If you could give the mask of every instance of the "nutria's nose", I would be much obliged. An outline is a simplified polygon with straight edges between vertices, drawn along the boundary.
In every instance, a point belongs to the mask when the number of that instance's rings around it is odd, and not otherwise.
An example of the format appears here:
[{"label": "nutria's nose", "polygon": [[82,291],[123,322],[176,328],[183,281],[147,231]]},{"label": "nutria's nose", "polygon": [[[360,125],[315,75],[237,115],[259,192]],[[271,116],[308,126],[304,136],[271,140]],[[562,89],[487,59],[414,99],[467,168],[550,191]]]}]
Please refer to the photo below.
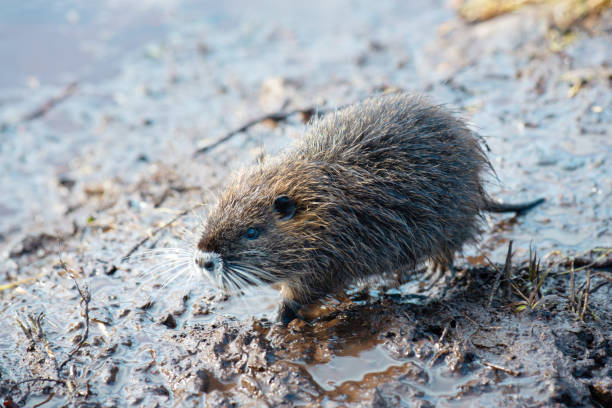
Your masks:
[{"label": "nutria's nose", "polygon": [[194,259],[195,263],[202,271],[212,275],[218,272],[219,269],[222,268],[223,263],[222,259],[220,255],[216,253],[204,252],[197,250]]}]

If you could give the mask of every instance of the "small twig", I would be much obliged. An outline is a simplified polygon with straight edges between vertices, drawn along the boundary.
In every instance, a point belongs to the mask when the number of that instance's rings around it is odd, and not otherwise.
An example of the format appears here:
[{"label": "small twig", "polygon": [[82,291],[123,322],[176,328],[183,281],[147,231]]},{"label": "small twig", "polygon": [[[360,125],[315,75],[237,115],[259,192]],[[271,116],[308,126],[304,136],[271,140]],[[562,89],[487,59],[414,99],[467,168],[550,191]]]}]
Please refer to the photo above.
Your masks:
[{"label": "small twig", "polygon": [[432,357],[429,363],[429,367],[433,367],[438,359],[443,355],[450,353],[451,351],[450,347],[446,346],[444,346]]},{"label": "small twig", "polygon": [[301,114],[307,118],[310,118],[313,114],[322,115],[326,113],[324,110],[317,109],[314,107],[307,107],[309,108],[298,109],[282,112],[284,111],[270,113],[249,121],[240,127],[229,132],[224,136],[214,142],[200,148],[194,152],[193,156],[195,157],[205,153],[215,148],[221,144],[226,142],[238,134],[245,132],[252,127],[260,123],[271,120],[277,123],[285,121],[291,116],[295,114]]},{"label": "small twig", "polygon": [[466,314],[465,312],[461,311],[461,312],[467,320],[474,324],[480,328],[484,327],[479,323],[475,321]]},{"label": "small twig", "polygon": [[0,291],[11,289],[25,284],[33,282],[45,275],[45,271],[35,276],[30,277],[19,280],[2,285],[0,285]]},{"label": "small twig", "polygon": [[[179,213],[169,221],[154,230],[150,233],[145,236],[128,251],[121,259],[122,261],[125,260],[135,253],[138,249],[146,243],[152,238],[160,232],[177,221],[177,220],[186,215],[197,208],[202,206],[204,204],[199,204]],[[113,264],[112,266],[105,271],[105,274],[111,275],[117,270],[117,266]]]},{"label": "small twig", "polygon": [[44,316],[42,311],[34,322],[30,315],[30,323],[35,324],[34,329],[38,337],[38,339],[43,345],[44,350],[54,363],[57,371],[59,374],[59,368],[56,356],[51,347],[51,344],[47,338],[46,334],[42,326],[42,321]]},{"label": "small twig", "polygon": [[601,272],[597,272],[597,275],[607,280],[611,283],[612,283],[612,277],[608,276],[605,274]]},{"label": "small twig", "polygon": [[23,117],[22,120],[24,122],[33,120],[43,116],[54,107],[68,98],[75,93],[79,85],[75,82],[72,82],[64,88],[64,90],[59,94],[50,98],[38,108]]},{"label": "small twig", "polygon": [[441,335],[438,341],[438,343],[441,343],[446,335],[448,330],[447,331],[447,327],[445,326]]},{"label": "small twig", "polygon": [[46,400],[43,401],[33,406],[33,408],[38,408],[44,405],[50,401],[55,395],[55,393],[53,392],[51,392]]},{"label": "small twig", "polygon": [[31,340],[35,347],[46,354],[54,364],[58,378],[59,376],[59,366],[55,355],[47,338],[42,326],[42,322],[44,315],[41,311],[35,319],[32,315],[27,315],[27,324],[16,318],[18,324],[26,336]]},{"label": "small twig", "polygon": [[202,206],[202,204],[198,204],[198,205],[183,211],[179,213],[174,217],[170,220],[161,226],[155,229],[130,249],[127,253],[122,259],[128,258],[134,253],[143,245],[160,232],[177,221],[177,220],[186,215],[198,207]]},{"label": "small twig", "polygon": [[[89,316],[89,303],[91,300],[91,296],[87,288],[81,289],[75,277],[70,274],[73,280],[75,285],[78,292],[81,297],[81,304],[84,304],[84,310],[85,328],[83,333],[79,342],[70,352],[66,358],[59,366],[60,374],[63,368],[73,357],[81,348],[88,338],[90,321]],[[68,274],[69,271],[64,261],[60,259],[61,265]]]},{"label": "small twig", "polygon": [[605,252],[590,263],[575,269],[573,268],[575,261],[575,259],[571,261],[572,263],[572,269],[569,271],[558,272],[560,275],[574,272],[578,272],[586,269],[595,267],[604,268],[608,266],[606,265],[597,265],[599,261],[603,260],[604,259],[609,255],[612,253],[612,248],[609,249],[605,251]]},{"label": "small twig", "polygon": [[504,372],[516,377],[520,376],[521,374],[520,372],[510,369],[500,366],[486,361],[482,361],[484,365],[497,370]]},{"label": "small twig", "polygon": [[7,395],[8,395],[12,394],[15,389],[20,386],[27,383],[36,382],[53,382],[59,384],[61,384],[65,386],[66,384],[64,380],[48,378],[38,377],[36,378],[32,378],[21,381],[13,385],[9,391]]},{"label": "small twig", "polygon": [[517,293],[526,303],[528,306],[529,304],[529,298],[525,295],[522,292],[518,286],[512,282],[510,282],[510,283],[512,287]]},{"label": "small twig", "polygon": [[[81,298],[81,303],[84,304],[84,310],[85,326],[84,331],[79,341],[68,354],[65,360],[60,365],[42,328],[43,313],[40,313],[35,319],[31,316],[28,316],[29,326],[17,319],[17,322],[24,333],[34,344],[41,343],[43,349],[49,357],[54,363],[57,375],[57,379],[47,378],[33,378],[27,379],[15,384],[9,391],[9,395],[19,386],[23,384],[33,382],[48,381],[57,383],[66,386],[71,394],[73,391],[71,380],[66,379],[62,379],[62,372],[67,363],[71,361],[74,356],[82,347],[88,339],[90,322],[89,313],[89,304],[91,296],[87,288],[81,288],[78,283],[74,275],[74,271],[68,268],[65,262],[60,258],[60,263],[65,272],[69,274],[73,280],[77,290]],[[73,377],[72,370],[69,377]]]},{"label": "small twig", "polygon": [[610,282],[604,281],[602,282],[601,282],[590,290],[590,294],[592,294],[599,290],[602,287],[609,283]]}]

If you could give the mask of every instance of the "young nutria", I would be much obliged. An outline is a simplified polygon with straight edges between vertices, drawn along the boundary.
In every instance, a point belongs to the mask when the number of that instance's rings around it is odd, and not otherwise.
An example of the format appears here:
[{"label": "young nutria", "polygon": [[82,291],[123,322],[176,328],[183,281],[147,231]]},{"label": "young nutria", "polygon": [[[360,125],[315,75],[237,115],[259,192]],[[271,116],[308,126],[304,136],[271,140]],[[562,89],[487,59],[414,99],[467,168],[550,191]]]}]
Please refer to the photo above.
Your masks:
[{"label": "young nutria", "polygon": [[223,287],[236,290],[247,285],[280,283],[283,300],[279,311],[284,324],[296,317],[298,308],[362,278],[415,267],[425,261],[450,268],[455,253],[478,236],[482,211],[525,211],[544,200],[518,205],[505,205],[492,202],[483,188],[483,177],[490,165],[477,136],[462,122],[438,106],[431,105],[420,98],[400,93],[372,98],[314,120],[307,135],[297,147],[237,174],[208,216],[194,255],[195,267]]}]

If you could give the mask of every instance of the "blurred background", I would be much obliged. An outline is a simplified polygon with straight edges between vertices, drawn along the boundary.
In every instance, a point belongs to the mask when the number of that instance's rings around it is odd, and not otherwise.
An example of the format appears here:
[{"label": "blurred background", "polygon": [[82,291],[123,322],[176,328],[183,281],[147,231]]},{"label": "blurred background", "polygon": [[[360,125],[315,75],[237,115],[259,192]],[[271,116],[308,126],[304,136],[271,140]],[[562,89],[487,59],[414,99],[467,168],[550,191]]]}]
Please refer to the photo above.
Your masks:
[{"label": "blurred background", "polygon": [[73,0],[43,1],[36,0],[25,2],[6,0],[0,11],[0,58],[3,62],[3,68],[0,74],[0,86],[3,93],[46,85],[55,85],[77,80],[82,81],[95,81],[110,77],[118,71],[128,52],[136,50],[163,38],[171,32],[173,25],[198,19],[194,15],[201,15],[200,20],[214,20],[239,3],[234,2],[163,0],[141,0],[130,2],[99,0],[84,2]]},{"label": "blurred background", "polygon": [[[215,141],[247,121],[272,112],[347,104],[374,93],[400,89],[429,95],[435,102],[449,105],[488,139],[500,183],[492,179],[491,191],[501,200],[514,201],[544,196],[549,200],[544,209],[512,230],[513,238],[526,243],[536,238],[548,249],[585,250],[600,239],[610,242],[609,207],[604,205],[610,174],[605,163],[609,156],[610,1],[447,0],[404,2],[303,2],[183,1],[140,0],[127,3],[113,0],[80,1],[4,1],[0,10],[0,105],[1,165],[0,244],[6,251],[30,230],[63,231],[71,224],[65,216],[75,217],[88,198],[105,199],[104,186],[135,183],[154,167],[164,165],[186,181],[197,173],[191,184],[213,190],[231,169],[249,162],[252,149],[280,150],[301,133],[303,125],[294,117],[282,128],[259,126],[226,142],[213,154],[190,161],[191,151]],[[81,214],[81,223],[93,214]]]}]

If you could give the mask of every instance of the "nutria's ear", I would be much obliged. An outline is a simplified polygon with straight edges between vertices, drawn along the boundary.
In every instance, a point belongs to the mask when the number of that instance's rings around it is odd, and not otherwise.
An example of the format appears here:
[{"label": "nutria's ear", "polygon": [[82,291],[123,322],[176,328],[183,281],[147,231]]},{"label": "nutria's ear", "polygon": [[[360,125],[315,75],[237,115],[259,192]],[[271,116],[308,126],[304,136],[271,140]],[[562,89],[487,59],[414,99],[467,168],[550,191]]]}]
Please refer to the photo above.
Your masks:
[{"label": "nutria's ear", "polygon": [[279,213],[281,220],[287,220],[292,219],[296,211],[296,204],[292,199],[285,195],[281,195],[276,198],[274,202],[274,208],[277,213]]}]

